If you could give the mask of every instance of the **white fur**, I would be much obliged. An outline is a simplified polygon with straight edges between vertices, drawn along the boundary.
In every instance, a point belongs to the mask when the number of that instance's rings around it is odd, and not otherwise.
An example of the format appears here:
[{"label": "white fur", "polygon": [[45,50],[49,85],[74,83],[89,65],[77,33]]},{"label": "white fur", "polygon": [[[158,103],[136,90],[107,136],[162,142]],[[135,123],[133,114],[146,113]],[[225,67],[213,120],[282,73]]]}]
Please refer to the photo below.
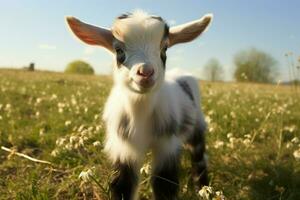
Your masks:
[{"label": "white fur", "polygon": [[[143,161],[143,156],[150,148],[158,148],[157,144],[162,144],[165,152],[172,154],[176,149],[180,148],[181,142],[171,142],[177,140],[183,141],[190,135],[180,134],[184,137],[175,136],[168,138],[163,137],[159,138],[154,137],[149,122],[151,122],[151,114],[155,108],[158,110],[160,114],[161,120],[167,120],[168,115],[170,112],[177,121],[181,121],[182,114],[182,108],[186,109],[189,114],[196,120],[198,119],[201,125],[205,125],[203,117],[199,107],[200,98],[198,94],[198,82],[193,77],[187,76],[184,78],[192,87],[193,93],[196,98],[195,102],[197,102],[195,107],[191,103],[188,96],[181,89],[176,82],[176,78],[178,77],[170,79],[166,78],[161,87],[155,93],[142,95],[130,94],[132,93],[121,86],[115,85],[112,90],[105,107],[103,118],[106,122],[107,128],[107,136],[105,150],[113,161],[117,161],[119,159],[122,161],[129,161],[133,160],[138,161]],[[123,112],[127,113],[131,120],[130,127],[132,138],[131,142],[122,140],[117,133],[119,118]]]}]

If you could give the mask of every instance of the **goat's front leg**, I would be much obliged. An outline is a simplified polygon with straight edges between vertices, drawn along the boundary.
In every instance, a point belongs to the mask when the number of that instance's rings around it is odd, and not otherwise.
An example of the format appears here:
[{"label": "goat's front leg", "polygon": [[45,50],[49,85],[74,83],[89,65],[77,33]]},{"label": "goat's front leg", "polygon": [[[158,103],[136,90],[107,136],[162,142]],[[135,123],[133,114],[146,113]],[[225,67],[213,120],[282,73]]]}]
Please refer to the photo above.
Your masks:
[{"label": "goat's front leg", "polygon": [[115,176],[112,181],[110,187],[111,185],[112,199],[115,200],[132,200],[135,198],[138,184],[138,180],[137,167],[135,164],[131,163],[124,163],[119,162],[115,163]]},{"label": "goat's front leg", "polygon": [[154,165],[152,175],[152,186],[154,194],[154,200],[176,200],[179,188],[179,180],[178,175],[180,156],[180,149],[179,151],[180,146],[177,139],[173,138],[168,141],[159,143],[160,146],[156,146],[153,152],[154,154]]}]

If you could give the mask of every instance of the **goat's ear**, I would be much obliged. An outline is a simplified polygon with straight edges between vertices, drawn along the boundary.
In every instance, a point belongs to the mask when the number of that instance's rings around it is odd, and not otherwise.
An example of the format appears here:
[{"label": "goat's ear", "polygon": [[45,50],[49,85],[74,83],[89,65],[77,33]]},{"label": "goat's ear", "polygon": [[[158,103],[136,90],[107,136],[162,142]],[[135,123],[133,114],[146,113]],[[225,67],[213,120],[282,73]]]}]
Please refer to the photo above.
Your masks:
[{"label": "goat's ear", "polygon": [[111,51],[112,51],[113,36],[111,30],[105,28],[99,27],[98,27],[82,22],[74,17],[66,17],[66,20],[70,28],[75,35],[82,41],[90,45],[97,45],[102,46]]},{"label": "goat's ear", "polygon": [[169,33],[169,47],[179,43],[183,43],[191,41],[198,37],[198,36],[206,30],[208,26],[211,22],[213,18],[213,16],[212,14],[208,14],[204,16],[201,19],[189,22],[181,25],[175,26],[170,28]]}]

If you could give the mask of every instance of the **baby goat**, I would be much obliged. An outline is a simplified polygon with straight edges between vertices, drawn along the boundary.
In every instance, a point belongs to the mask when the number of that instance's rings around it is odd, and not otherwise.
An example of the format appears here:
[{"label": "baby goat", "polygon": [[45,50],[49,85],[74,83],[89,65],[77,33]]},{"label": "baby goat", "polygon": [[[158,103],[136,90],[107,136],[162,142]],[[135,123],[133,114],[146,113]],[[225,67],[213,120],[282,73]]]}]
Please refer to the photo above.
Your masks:
[{"label": "baby goat", "polygon": [[111,183],[112,196],[114,200],[130,200],[138,198],[139,170],[147,152],[151,149],[153,156],[152,186],[155,200],[173,200],[177,198],[178,188],[178,165],[180,161],[179,155],[184,143],[189,147],[192,155],[192,172],[195,183],[199,186],[208,185],[208,180],[204,156],[205,148],[205,130],[206,126],[200,105],[200,98],[197,80],[188,75],[165,77],[167,53],[167,49],[178,43],[183,43],[191,41],[201,34],[208,26],[212,19],[212,15],[206,15],[201,19],[170,28],[161,17],[149,15],[141,10],[119,16],[115,21],[111,29],[98,27],[84,23],[73,17],[68,17],[67,21],[72,31],[79,39],[88,44],[101,46],[112,52],[115,58],[115,64],[113,68],[114,84],[105,106],[103,118],[106,123],[107,132],[105,146],[105,150],[112,161],[117,171],[116,176]]}]

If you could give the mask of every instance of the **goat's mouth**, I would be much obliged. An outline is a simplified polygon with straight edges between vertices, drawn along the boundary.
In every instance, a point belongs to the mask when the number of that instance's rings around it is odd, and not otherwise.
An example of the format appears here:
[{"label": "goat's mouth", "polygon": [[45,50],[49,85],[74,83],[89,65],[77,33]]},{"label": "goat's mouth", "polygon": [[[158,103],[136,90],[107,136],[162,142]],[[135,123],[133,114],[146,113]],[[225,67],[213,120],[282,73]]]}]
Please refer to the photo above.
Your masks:
[{"label": "goat's mouth", "polygon": [[152,78],[143,78],[137,77],[139,78],[132,78],[133,86],[136,92],[141,93],[145,93],[149,91],[153,88],[155,84],[155,80]]}]

